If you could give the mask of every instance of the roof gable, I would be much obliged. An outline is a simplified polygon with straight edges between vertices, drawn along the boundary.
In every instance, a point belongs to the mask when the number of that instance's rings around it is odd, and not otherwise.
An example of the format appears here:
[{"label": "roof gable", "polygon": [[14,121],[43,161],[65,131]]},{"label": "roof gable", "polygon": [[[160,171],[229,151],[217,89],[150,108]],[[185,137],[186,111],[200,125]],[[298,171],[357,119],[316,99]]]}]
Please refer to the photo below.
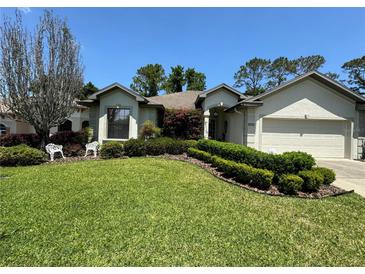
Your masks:
[{"label": "roof gable", "polygon": [[199,95],[199,98],[206,98],[206,96],[212,93],[217,91],[222,88],[225,89],[230,92],[234,94],[243,99],[244,99],[248,98],[242,94],[242,93],[230,86],[224,83],[223,83],[219,85],[203,92]]},{"label": "roof gable", "polygon": [[104,88],[93,94],[88,97],[89,100],[95,100],[100,96],[116,88],[118,88],[123,91],[136,98],[137,101],[142,102],[148,102],[148,100],[136,92],[116,82]]},{"label": "roof gable", "polygon": [[343,95],[347,96],[352,99],[356,101],[361,103],[365,103],[365,98],[354,91],[348,88],[340,83],[317,71],[311,71],[284,83],[278,86],[254,97],[248,99],[246,100],[250,102],[260,100],[272,94],[280,91],[287,87],[294,85],[299,82],[303,80],[308,78],[312,78],[331,88],[332,89],[337,91]]}]

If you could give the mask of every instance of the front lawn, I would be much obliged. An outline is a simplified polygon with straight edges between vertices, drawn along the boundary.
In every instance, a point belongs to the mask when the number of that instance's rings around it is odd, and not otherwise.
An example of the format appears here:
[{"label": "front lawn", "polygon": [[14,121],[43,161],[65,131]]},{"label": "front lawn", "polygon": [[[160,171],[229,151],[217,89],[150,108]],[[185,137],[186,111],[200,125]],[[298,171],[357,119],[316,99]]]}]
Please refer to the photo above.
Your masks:
[{"label": "front lawn", "polygon": [[0,266],[307,266],[365,266],[365,199],[355,194],[316,200],[269,196],[248,191],[221,181],[199,167],[187,163],[163,159],[149,158],[126,159],[43,165],[30,167],[0,168]]}]

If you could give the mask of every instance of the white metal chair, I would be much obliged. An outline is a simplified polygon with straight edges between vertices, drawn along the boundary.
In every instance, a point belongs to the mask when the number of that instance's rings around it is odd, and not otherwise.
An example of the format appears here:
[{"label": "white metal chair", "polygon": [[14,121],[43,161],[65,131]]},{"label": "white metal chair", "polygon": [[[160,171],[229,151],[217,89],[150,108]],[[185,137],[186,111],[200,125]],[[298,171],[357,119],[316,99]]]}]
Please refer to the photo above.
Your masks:
[{"label": "white metal chair", "polygon": [[61,145],[56,145],[52,143],[49,144],[48,143],[46,147],[45,147],[48,154],[50,154],[51,161],[54,161],[54,155],[56,152],[60,152],[63,158],[65,159],[64,155],[63,154],[63,146]]},{"label": "white metal chair", "polygon": [[88,155],[88,151],[93,151],[94,155],[95,158],[97,155],[97,154],[99,147],[99,143],[96,141],[86,144],[86,150],[84,158],[85,157]]}]

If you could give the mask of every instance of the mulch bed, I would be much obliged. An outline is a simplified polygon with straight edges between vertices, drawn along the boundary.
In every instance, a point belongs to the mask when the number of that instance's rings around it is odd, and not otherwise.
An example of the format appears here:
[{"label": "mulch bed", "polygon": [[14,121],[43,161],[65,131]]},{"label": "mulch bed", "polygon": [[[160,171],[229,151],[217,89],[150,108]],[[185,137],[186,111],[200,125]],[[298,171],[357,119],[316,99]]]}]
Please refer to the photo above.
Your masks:
[{"label": "mulch bed", "polygon": [[[259,193],[264,194],[275,196],[287,196],[303,198],[315,199],[341,195],[348,193],[352,193],[354,190],[348,191],[344,190],[338,187],[331,185],[322,185],[318,192],[309,193],[300,191],[295,195],[288,195],[281,193],[278,189],[276,185],[271,185],[268,190],[263,190],[250,186],[247,184],[243,184],[236,181],[232,178],[227,177],[210,164],[204,162],[200,160],[190,157],[185,154],[179,155],[174,155],[164,154],[166,155],[154,156],[145,156],[152,158],[162,158],[171,160],[175,160],[187,162],[198,166],[206,170],[213,175],[218,178],[226,182],[240,187],[245,189]],[[100,160],[99,156],[96,157],[90,156],[85,157],[81,156],[76,157],[66,157],[66,159],[58,158],[53,161],[54,162],[49,161],[44,164],[51,164],[68,163],[87,160]],[[125,158],[130,158],[128,157],[122,157]]]},{"label": "mulch bed", "polygon": [[287,196],[303,198],[316,199],[334,196],[342,195],[348,193],[353,193],[353,190],[349,191],[344,190],[338,187],[331,185],[322,185],[318,192],[309,193],[300,191],[295,195],[288,195],[281,193],[275,185],[271,185],[268,190],[263,190],[250,186],[246,184],[239,183],[231,178],[227,178],[223,173],[219,171],[214,167],[212,165],[191,157],[189,157],[185,154],[181,155],[170,155],[156,156],[160,157],[173,160],[177,160],[191,163],[196,165],[206,170],[213,175],[218,178],[224,181],[242,188],[264,194],[275,196]]}]

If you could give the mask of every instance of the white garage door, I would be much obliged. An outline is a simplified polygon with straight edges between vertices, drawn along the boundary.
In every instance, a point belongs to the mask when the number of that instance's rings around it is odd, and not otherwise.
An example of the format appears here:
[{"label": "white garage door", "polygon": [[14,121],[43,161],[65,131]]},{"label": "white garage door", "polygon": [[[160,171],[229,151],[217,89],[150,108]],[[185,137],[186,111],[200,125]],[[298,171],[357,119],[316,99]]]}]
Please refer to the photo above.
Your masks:
[{"label": "white garage door", "polygon": [[346,121],[316,120],[295,120],[275,119],[265,118],[263,121],[261,145],[263,151],[267,151],[274,150],[280,153],[287,151],[302,151],[310,153],[315,157],[345,158]]}]

